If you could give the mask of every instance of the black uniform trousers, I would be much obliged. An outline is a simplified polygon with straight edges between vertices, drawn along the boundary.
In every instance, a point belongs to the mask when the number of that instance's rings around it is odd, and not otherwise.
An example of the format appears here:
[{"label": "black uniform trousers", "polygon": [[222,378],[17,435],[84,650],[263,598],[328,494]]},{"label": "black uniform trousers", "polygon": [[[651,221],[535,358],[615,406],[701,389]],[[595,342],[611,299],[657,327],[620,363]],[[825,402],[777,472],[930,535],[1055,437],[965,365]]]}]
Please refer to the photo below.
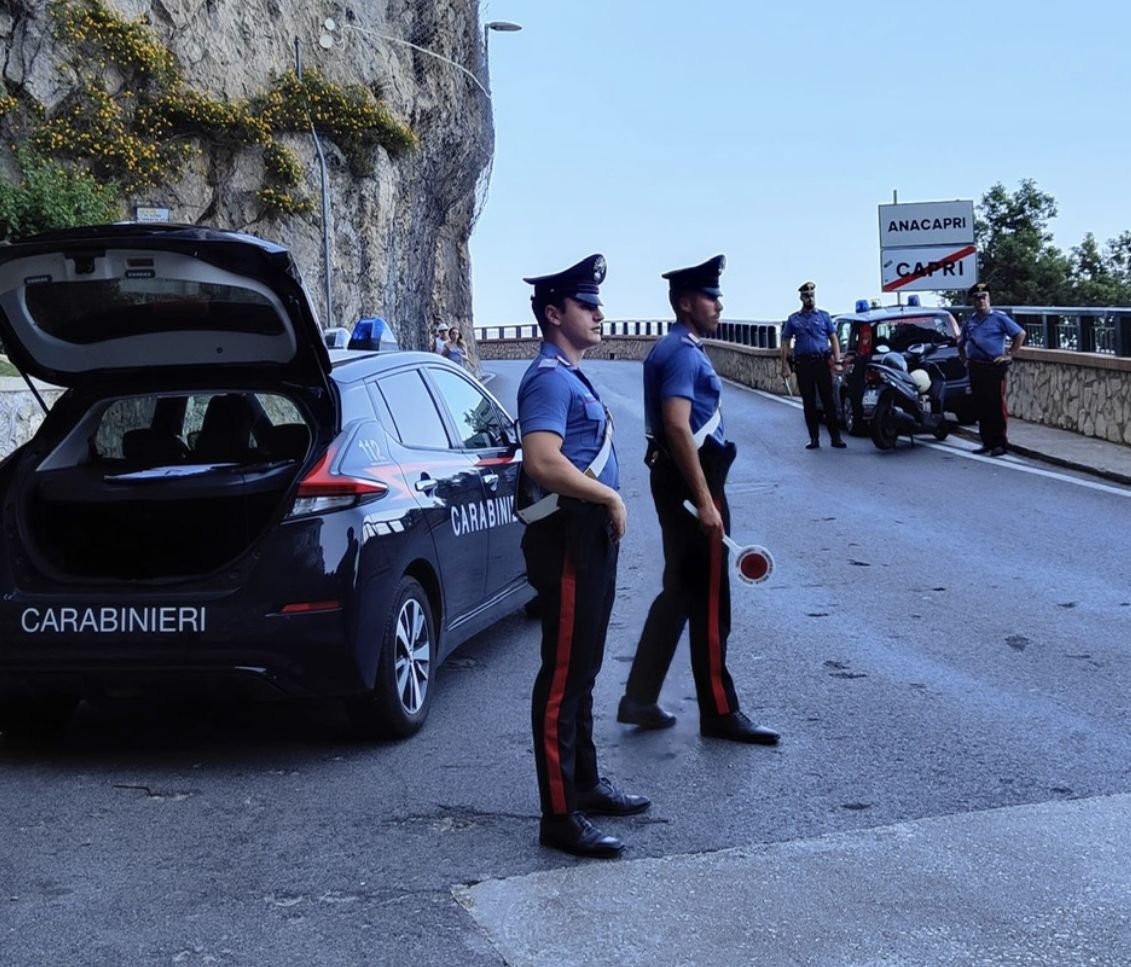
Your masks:
[{"label": "black uniform trousers", "polygon": [[1007,362],[995,363],[989,360],[984,361],[971,359],[969,367],[970,384],[982,445],[991,448],[1007,445],[1006,429],[1007,425],[1007,414],[1005,398],[1005,382],[1009,366]]},{"label": "black uniform trousers", "polygon": [[[737,712],[739,703],[726,662],[731,616],[729,564],[723,542],[712,540],[700,530],[698,521],[682,505],[691,495],[683,477],[669,457],[660,452],[652,464],[651,489],[661,529],[665,564],[662,589],[650,607],[626,685],[625,694],[632,702],[656,703],[684,628],[690,624],[690,657],[701,719]],[[722,516],[727,534],[730,530],[730,512],[724,489],[727,472],[736,452],[733,444],[718,447],[709,440],[699,452],[712,496]]]},{"label": "black uniform trousers", "polygon": [[576,790],[591,790],[599,781],[593,736],[592,691],[602,663],[607,631],[614,599],[619,546],[612,538],[605,506],[562,500],[563,509],[527,527],[522,543],[529,583],[538,591],[542,625],[541,666],[535,680],[532,698],[532,721],[536,767],[542,814],[560,816],[576,811]]},{"label": "black uniform trousers", "polygon": [[824,412],[825,422],[832,440],[838,439],[840,435],[836,412],[831,373],[829,367],[827,354],[818,354],[810,356],[799,356],[795,358],[794,366],[797,377],[799,392],[802,399],[805,422],[811,439],[818,439],[820,419],[816,406],[816,397],[819,392]]}]

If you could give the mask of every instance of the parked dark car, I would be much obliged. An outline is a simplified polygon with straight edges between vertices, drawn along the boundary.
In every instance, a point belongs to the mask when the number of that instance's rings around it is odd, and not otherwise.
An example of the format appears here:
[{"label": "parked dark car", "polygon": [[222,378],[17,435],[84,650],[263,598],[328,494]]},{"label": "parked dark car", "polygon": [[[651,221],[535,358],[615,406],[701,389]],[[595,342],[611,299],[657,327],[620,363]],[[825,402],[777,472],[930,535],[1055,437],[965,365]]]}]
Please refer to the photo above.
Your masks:
[{"label": "parked dark car", "polygon": [[34,437],[0,465],[0,731],[24,733],[61,726],[82,696],[116,696],[234,684],[252,696],[342,697],[354,728],[366,735],[406,736],[421,728],[432,700],[435,668],[457,645],[530,600],[513,503],[521,456],[516,425],[500,404],[466,372],[432,353],[329,351],[288,251],[251,236],[183,226],[119,225],[40,236],[0,248],[0,336],[21,371],[66,389]]},{"label": "parked dark car", "polygon": [[866,300],[857,301],[854,312],[841,314],[834,317],[843,358],[843,371],[836,376],[834,389],[841,423],[850,434],[863,435],[869,431],[863,415],[863,400],[867,363],[887,351],[906,353],[913,344],[924,343],[938,346],[931,358],[945,376],[944,408],[961,423],[971,423],[975,420],[967,372],[958,354],[957,343],[959,328],[954,316],[946,309],[921,307],[916,296],[910,296],[911,304],[891,306],[870,306]]}]

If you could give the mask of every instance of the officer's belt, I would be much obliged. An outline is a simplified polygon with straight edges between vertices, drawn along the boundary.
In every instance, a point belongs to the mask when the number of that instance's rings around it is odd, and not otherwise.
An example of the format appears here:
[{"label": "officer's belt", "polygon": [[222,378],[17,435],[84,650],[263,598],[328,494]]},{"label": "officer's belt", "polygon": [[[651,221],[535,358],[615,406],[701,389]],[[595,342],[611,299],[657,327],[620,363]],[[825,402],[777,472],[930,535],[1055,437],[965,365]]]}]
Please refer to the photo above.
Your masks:
[{"label": "officer's belt", "polygon": [[[550,493],[523,509],[515,509],[515,514],[524,524],[530,524],[544,519],[557,511],[559,503],[559,494]],[[607,416],[605,436],[601,447],[591,463],[582,473],[593,479],[598,479],[605,467],[612,449],[613,426],[611,418]]]}]

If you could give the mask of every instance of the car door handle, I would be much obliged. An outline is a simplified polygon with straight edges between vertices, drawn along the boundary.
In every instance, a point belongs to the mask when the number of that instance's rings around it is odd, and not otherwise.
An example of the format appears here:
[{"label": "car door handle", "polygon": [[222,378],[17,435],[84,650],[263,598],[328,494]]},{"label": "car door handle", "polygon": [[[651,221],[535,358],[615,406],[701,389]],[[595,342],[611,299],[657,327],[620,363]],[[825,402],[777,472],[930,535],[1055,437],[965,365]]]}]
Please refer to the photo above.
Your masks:
[{"label": "car door handle", "polygon": [[438,486],[439,481],[424,474],[415,484],[415,489],[420,492],[429,492]]},{"label": "car door handle", "polygon": [[482,477],[484,483],[489,489],[493,491],[497,490],[499,480],[499,476],[496,474],[487,474]]}]

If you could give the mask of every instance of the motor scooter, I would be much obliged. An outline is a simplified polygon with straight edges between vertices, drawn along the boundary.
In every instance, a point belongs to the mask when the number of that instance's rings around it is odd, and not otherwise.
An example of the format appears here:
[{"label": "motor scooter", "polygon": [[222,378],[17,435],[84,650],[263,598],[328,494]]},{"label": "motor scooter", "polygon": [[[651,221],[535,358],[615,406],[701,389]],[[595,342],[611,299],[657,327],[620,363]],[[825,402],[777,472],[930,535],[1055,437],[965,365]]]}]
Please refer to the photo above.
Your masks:
[{"label": "motor scooter", "polygon": [[863,417],[871,426],[873,444],[884,451],[894,447],[900,434],[913,438],[915,434],[931,433],[938,440],[945,440],[951,427],[943,411],[945,378],[939,366],[929,359],[938,347],[927,343],[915,343],[904,353],[894,352],[883,346],[878,346],[872,361],[867,364],[862,402]]}]

